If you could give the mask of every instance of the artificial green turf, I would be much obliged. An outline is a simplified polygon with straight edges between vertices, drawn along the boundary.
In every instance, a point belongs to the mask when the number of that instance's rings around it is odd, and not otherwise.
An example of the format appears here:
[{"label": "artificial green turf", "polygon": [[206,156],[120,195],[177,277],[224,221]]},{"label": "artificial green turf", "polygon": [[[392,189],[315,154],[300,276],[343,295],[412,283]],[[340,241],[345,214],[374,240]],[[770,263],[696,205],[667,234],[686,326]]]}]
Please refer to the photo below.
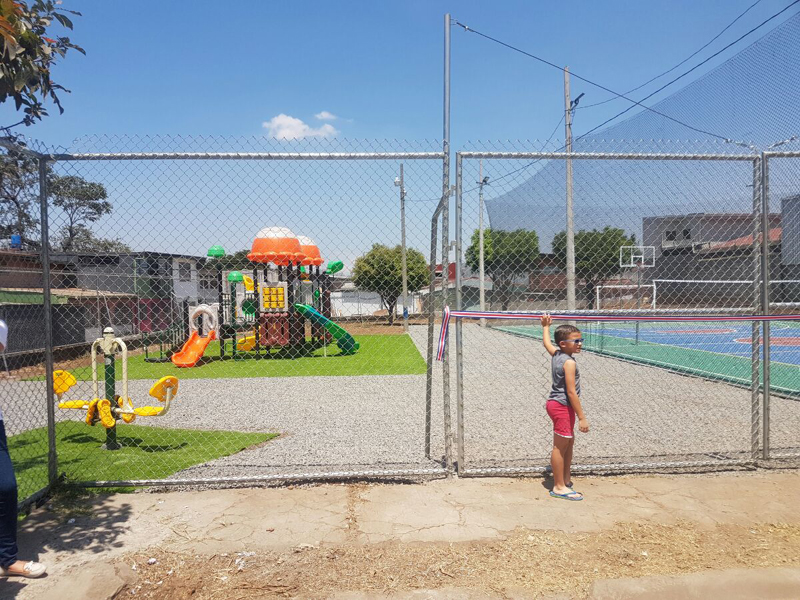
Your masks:
[{"label": "artificial green turf", "polygon": [[[172,429],[122,424],[117,427],[117,441],[123,447],[112,452],[100,449],[106,438],[106,430],[98,425],[91,427],[79,422],[56,423],[56,442],[59,474],[64,473],[68,481],[87,481],[133,479],[161,479],[188,467],[232,454],[278,436],[273,433],[249,433]],[[8,445],[18,483],[18,497],[23,499],[47,485],[47,428],[39,428],[8,438]]]},{"label": "artificial green turf", "polygon": [[[200,378],[241,378],[264,377],[381,375],[422,374],[426,373],[426,364],[409,335],[360,335],[356,338],[360,345],[358,352],[351,355],[343,355],[335,343],[323,348],[310,349],[305,356],[290,358],[287,352],[275,352],[268,358],[256,359],[254,353],[241,353],[242,360],[219,359],[219,341],[210,343],[202,359],[194,368],[176,368],[171,362],[159,363],[146,363],[143,355],[131,356],[128,361],[128,379],[156,380],[167,375],[176,375],[179,379]],[[87,366],[70,370],[78,380],[91,380],[91,367]],[[118,360],[115,377],[120,380],[122,370]],[[102,366],[99,375],[102,379]]]},{"label": "artificial green turf", "polygon": [[[633,339],[587,332],[585,338],[584,350],[595,353],[667,369],[682,373],[699,376],[750,387],[752,375],[752,362],[750,358],[704,350],[698,350],[644,341],[637,342]],[[792,396],[800,396],[800,371],[799,366],[770,361],[770,388],[776,392]],[[518,326],[496,328],[513,334],[542,339],[541,327]],[[761,380],[763,383],[763,369],[761,369]]]}]

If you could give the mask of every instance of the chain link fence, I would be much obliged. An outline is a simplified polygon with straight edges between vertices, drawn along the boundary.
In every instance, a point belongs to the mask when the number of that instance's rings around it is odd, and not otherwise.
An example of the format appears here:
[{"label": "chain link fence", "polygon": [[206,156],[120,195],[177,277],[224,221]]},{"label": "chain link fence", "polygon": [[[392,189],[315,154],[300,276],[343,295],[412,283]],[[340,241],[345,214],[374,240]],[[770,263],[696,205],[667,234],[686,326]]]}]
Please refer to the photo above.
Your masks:
[{"label": "chain link fence", "polygon": [[[432,352],[434,297],[446,289],[449,270],[437,262],[441,246],[437,224],[448,211],[442,200],[442,153],[435,144],[318,142],[240,141],[212,138],[97,138],[80,139],[70,151],[39,153],[13,145],[3,157],[9,169],[22,158],[30,163],[30,181],[18,184],[28,201],[19,210],[29,221],[6,219],[1,314],[12,332],[1,394],[11,450],[24,498],[59,476],[84,485],[232,483],[306,478],[434,476],[446,473],[441,388],[434,387]],[[45,213],[40,213],[39,180],[44,183]]]},{"label": "chain link fence", "polygon": [[[550,359],[542,346],[542,329],[537,319],[503,319],[503,312],[575,314],[584,342],[580,359],[583,403],[593,430],[578,440],[581,468],[624,468],[735,464],[760,458],[795,455],[800,444],[795,433],[800,417],[800,340],[797,320],[764,323],[746,317],[771,313],[795,315],[800,304],[800,271],[791,260],[796,188],[790,180],[768,190],[761,187],[768,159],[731,146],[667,143],[584,143],[579,153],[543,153],[500,147],[458,153],[456,161],[456,256],[460,258],[457,306],[464,311],[500,312],[489,319],[457,319],[454,341],[457,360],[458,463],[461,474],[546,470],[552,427],[543,407],[550,385]],[[659,316],[681,314],[681,322],[659,322]],[[624,152],[602,151],[606,148],[625,148]],[[787,172],[798,168],[786,160]]]},{"label": "chain link fence", "polygon": [[[457,153],[454,220],[442,195],[449,176],[436,143],[298,142],[163,137],[143,138],[96,137],[79,140],[69,152],[12,146],[3,153],[0,315],[10,329],[0,396],[22,498],[30,498],[60,477],[82,485],[225,484],[308,478],[436,476],[455,470],[464,475],[547,470],[551,432],[543,406],[551,379],[538,321],[501,318],[511,313],[575,314],[585,343],[580,362],[584,402],[593,430],[579,441],[580,468],[625,469],[728,465],[800,455],[800,336],[792,318],[761,324],[759,314],[797,316],[800,300],[800,207],[793,151],[747,154],[739,147],[685,143],[609,145],[624,152],[603,152],[602,144],[572,154],[527,152],[508,143]],[[434,367],[434,326],[445,305],[500,318],[458,320],[442,370]],[[450,226],[455,230],[455,259],[450,258]],[[662,315],[681,315],[681,322],[658,322]]]}]

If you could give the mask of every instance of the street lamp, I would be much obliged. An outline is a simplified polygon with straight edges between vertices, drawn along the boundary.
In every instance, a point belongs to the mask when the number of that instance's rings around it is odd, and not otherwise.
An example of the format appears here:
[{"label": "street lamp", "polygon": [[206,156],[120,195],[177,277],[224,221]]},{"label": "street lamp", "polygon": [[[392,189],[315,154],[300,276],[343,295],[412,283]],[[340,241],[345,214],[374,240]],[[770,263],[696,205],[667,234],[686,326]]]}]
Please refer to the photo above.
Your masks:
[{"label": "street lamp", "polygon": [[404,185],[404,166],[402,162],[400,165],[400,176],[395,178],[394,185],[400,188],[401,233],[402,261],[402,277],[403,299],[403,322],[404,332],[408,333],[408,317],[407,296],[408,292],[407,285],[407,269],[406,246],[405,204],[406,191]]}]

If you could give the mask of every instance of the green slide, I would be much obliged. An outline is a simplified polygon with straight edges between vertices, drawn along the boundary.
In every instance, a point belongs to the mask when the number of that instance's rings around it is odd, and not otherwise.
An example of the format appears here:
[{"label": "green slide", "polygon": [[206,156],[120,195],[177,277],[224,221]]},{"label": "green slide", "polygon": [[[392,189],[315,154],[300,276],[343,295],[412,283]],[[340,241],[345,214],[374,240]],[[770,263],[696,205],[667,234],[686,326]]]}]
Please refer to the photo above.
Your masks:
[{"label": "green slide", "polygon": [[311,306],[303,304],[294,304],[295,309],[302,315],[315,323],[322,325],[336,340],[338,346],[343,354],[355,354],[359,348],[359,343],[344,329],[323,315]]}]

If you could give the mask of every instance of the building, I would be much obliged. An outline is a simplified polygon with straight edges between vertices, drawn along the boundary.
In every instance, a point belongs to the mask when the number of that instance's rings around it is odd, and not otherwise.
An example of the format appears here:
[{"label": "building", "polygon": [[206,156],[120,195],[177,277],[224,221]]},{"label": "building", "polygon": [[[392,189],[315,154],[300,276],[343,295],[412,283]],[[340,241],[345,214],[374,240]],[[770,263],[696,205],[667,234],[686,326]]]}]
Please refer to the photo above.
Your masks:
[{"label": "building", "polygon": [[[649,279],[667,280],[672,279],[688,280],[693,279],[722,279],[731,277],[731,272],[721,272],[698,260],[698,253],[717,244],[753,235],[754,229],[757,225],[752,214],[738,213],[695,213],[684,215],[669,215],[643,218],[643,245],[654,247],[655,266],[644,271],[643,276]],[[781,213],[769,214],[770,229],[781,226]]]},{"label": "building", "polygon": [[[58,346],[89,342],[100,336],[102,328],[111,324],[120,336],[162,330],[185,318],[183,303],[216,300],[216,281],[211,287],[200,275],[205,258],[186,255],[146,252],[119,254],[75,254],[55,253],[51,254],[51,270],[50,285],[53,308],[54,344]],[[20,250],[0,249],[0,313],[10,326],[9,352],[39,349],[44,347],[42,266],[39,253]]]},{"label": "building", "polygon": [[[760,261],[758,257],[762,246],[762,239],[759,234],[754,240],[754,229],[758,226],[752,214],[730,213],[698,214],[647,217],[643,219],[643,244],[654,247],[655,266],[642,271],[643,282],[656,285],[658,307],[752,307],[756,304],[757,292],[753,282],[760,278]],[[770,279],[774,281],[794,280],[800,273],[800,266],[787,264],[783,256],[783,211],[769,215],[768,245],[770,257]],[[800,286],[775,283],[770,288],[771,300],[775,302],[797,301]]]}]

